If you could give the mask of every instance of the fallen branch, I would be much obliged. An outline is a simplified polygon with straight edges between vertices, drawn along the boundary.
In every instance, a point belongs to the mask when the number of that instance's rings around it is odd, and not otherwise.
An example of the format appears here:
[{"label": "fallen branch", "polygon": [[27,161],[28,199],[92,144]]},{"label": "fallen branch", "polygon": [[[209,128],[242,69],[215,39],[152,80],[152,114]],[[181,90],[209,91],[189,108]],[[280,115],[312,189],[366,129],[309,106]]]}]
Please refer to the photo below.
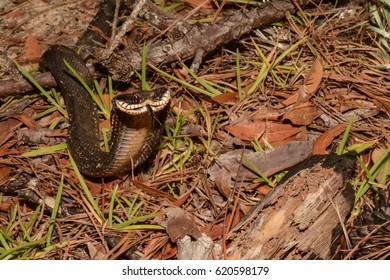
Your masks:
[{"label": "fallen branch", "polygon": [[[148,24],[163,30],[169,28],[164,37],[158,41],[153,40],[146,45],[147,53],[147,62],[153,65],[165,64],[171,62],[193,58],[197,51],[202,50],[205,55],[214,50],[219,46],[230,42],[237,39],[255,29],[267,24],[281,20],[289,13],[293,13],[297,10],[292,1],[284,0],[268,1],[259,6],[255,6],[249,9],[233,11],[225,11],[215,23],[208,25],[192,25],[183,21],[179,21],[161,10],[150,2],[138,15],[146,20]],[[100,62],[110,70],[114,80],[124,81],[128,81],[133,72],[140,69],[142,56],[142,46],[134,49],[129,48],[120,53],[116,53],[106,60]],[[97,49],[94,56],[98,58],[104,53],[104,49]]]},{"label": "fallen branch", "polygon": [[[139,18],[143,19],[146,23],[153,27],[164,31],[157,36],[160,40],[153,39],[146,45],[147,51],[147,62],[153,65],[159,65],[180,60],[184,60],[192,58],[198,53],[204,55],[214,50],[219,46],[230,42],[237,39],[255,29],[267,24],[281,20],[289,13],[293,13],[297,11],[293,0],[275,0],[247,9],[223,12],[215,23],[207,25],[192,25],[185,21],[179,20],[172,14],[165,12],[148,0],[139,13]],[[133,49],[128,48],[121,52],[114,53],[106,60],[101,59],[107,54],[107,49],[99,47],[92,51],[97,60],[109,70],[114,80],[123,81],[127,82],[134,71],[140,70],[142,48],[140,47]],[[9,95],[22,94],[32,91],[33,87],[27,81],[18,79],[19,80],[8,80],[0,81],[0,97]],[[36,76],[38,81],[43,87],[51,87],[57,85],[49,73]],[[302,6],[306,5],[308,1],[300,1]],[[107,4],[106,0],[103,5]]]}]

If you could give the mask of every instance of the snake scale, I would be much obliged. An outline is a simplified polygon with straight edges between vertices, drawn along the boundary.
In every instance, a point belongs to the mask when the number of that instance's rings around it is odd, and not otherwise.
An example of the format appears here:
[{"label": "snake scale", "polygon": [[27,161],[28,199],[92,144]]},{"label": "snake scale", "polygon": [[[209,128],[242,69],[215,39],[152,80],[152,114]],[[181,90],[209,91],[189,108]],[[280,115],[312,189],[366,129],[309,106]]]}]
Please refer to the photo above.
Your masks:
[{"label": "snake scale", "polygon": [[[69,117],[70,128],[67,140],[70,152],[78,168],[83,174],[93,177],[107,177],[124,175],[140,165],[148,158],[159,141],[163,128],[170,102],[170,93],[168,89],[164,88],[148,91],[140,91],[133,94],[118,95],[112,102],[111,119],[112,134],[110,152],[105,152],[100,147],[99,124],[98,110],[96,105],[88,91],[71,72],[64,62],[65,60],[80,75],[89,88],[94,89],[93,78],[83,59],[73,49],[60,45],[52,45],[41,57],[40,64],[51,72],[60,88],[66,104]],[[76,47],[85,50],[97,43],[106,43],[104,38],[109,38],[111,30],[110,24],[113,18],[115,1],[108,0],[103,5],[92,22],[93,28],[88,29],[80,39]],[[93,29],[105,33],[103,37]]]}]

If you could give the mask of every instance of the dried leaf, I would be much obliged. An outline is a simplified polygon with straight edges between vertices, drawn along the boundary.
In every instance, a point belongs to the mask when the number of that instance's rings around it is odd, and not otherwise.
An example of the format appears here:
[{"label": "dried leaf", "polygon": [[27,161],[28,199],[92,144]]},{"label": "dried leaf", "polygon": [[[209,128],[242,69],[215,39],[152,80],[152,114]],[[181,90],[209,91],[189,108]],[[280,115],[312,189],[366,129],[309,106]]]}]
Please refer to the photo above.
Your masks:
[{"label": "dried leaf", "polygon": [[107,253],[104,246],[100,243],[99,243],[96,245],[92,244],[91,242],[87,242],[87,246],[91,260],[100,260],[104,259],[104,258]]},{"label": "dried leaf", "polygon": [[14,197],[8,200],[9,201],[4,201],[4,198],[2,202],[0,202],[0,211],[7,212],[13,207],[15,206],[15,205],[18,201],[18,197]]},{"label": "dried leaf", "polygon": [[46,116],[39,119],[38,124],[42,127],[49,127],[53,122],[55,120],[62,117],[61,116],[60,113],[57,111],[54,112]]},{"label": "dried leaf", "polygon": [[230,126],[225,126],[226,130],[236,137],[242,140],[253,141],[261,138],[268,141],[270,143],[276,142],[282,140],[287,139],[292,136],[302,131],[288,124],[284,124],[269,122],[252,122],[252,123]]},{"label": "dried leaf", "polygon": [[32,118],[31,117],[24,114],[13,114],[9,116],[18,120],[28,127],[30,129],[36,127],[36,121]]},{"label": "dried leaf", "polygon": [[185,193],[184,194],[177,198],[178,199],[171,204],[174,206],[179,207],[185,203],[190,196],[191,192],[189,191]]},{"label": "dried leaf", "polygon": [[[161,259],[168,260],[170,260],[177,255],[177,248],[176,244],[169,242],[168,242],[162,251],[164,252],[160,253],[157,253],[156,255],[156,259],[159,259],[159,255],[161,254]],[[158,241],[160,240],[159,238]]]},{"label": "dried leaf", "polygon": [[274,107],[277,109],[279,109],[284,108],[293,104],[297,102],[299,98],[301,91],[301,87],[297,92],[290,96],[286,99],[280,104]]},{"label": "dried leaf", "polygon": [[264,107],[259,110],[249,118],[252,120],[256,120],[258,121],[260,120],[277,121],[282,115],[278,110],[274,108]]},{"label": "dried leaf", "polygon": [[238,102],[237,94],[232,92],[226,92],[228,93],[223,93],[216,96],[211,99],[221,105],[232,105]]},{"label": "dried leaf", "polygon": [[[312,95],[314,95],[318,89],[320,85],[323,75],[323,67],[321,61],[318,59],[316,59],[313,64],[306,78],[304,83],[305,89],[307,94]],[[307,96],[303,96],[304,99]]]},{"label": "dried leaf", "polygon": [[267,185],[262,185],[260,186],[256,189],[258,193],[259,193],[264,196],[268,194],[272,189]]},{"label": "dried leaf", "polygon": [[220,170],[216,175],[215,173],[215,182],[216,186],[219,191],[225,198],[229,198],[232,190],[233,188],[232,182],[231,173],[227,171],[224,169]]},{"label": "dried leaf", "polygon": [[313,153],[314,155],[319,154],[323,154],[325,155],[329,153],[325,149],[331,144],[335,137],[339,136],[339,135],[345,131],[347,125],[348,124],[344,123],[335,126],[329,129],[317,138],[314,143]]},{"label": "dried leaf", "polygon": [[93,181],[87,178],[84,178],[84,180],[88,188],[92,195],[101,195],[102,191],[102,184],[99,182]]},{"label": "dried leaf", "polygon": [[215,240],[221,237],[226,226],[224,223],[219,223],[221,224],[214,224],[208,225],[202,228],[201,227],[201,231],[211,238],[213,240]]},{"label": "dried leaf", "polygon": [[288,120],[292,123],[296,125],[308,125],[312,123],[315,117],[316,113],[316,107],[312,102],[308,101],[309,102],[299,103],[301,104],[296,104],[291,111],[286,112],[283,117],[283,120]]},{"label": "dried leaf", "polygon": [[0,133],[0,145],[1,145],[5,142],[11,137],[12,137],[17,128],[21,126],[21,124],[18,120],[12,119],[7,119],[6,121],[0,122],[0,131],[3,133]]},{"label": "dried leaf", "polygon": [[167,193],[157,189],[149,183],[147,182],[142,182],[135,180],[131,180],[132,185],[133,184],[138,188],[142,190],[147,193],[160,198],[161,199],[165,198],[166,199],[171,202],[175,201],[175,198]]},{"label": "dried leaf", "polygon": [[307,141],[294,141],[274,149],[275,150],[264,152],[254,152],[247,150],[237,150],[228,152],[219,156],[217,163],[212,166],[209,170],[210,179],[216,181],[222,172],[227,172],[236,180],[252,180],[259,177],[255,170],[251,170],[254,165],[258,171],[259,169],[264,175],[269,176],[283,170],[293,166],[309,157],[312,153],[313,145],[312,139]]},{"label": "dried leaf", "polygon": [[33,62],[38,61],[42,54],[42,50],[40,45],[38,41],[33,35],[29,35],[26,40],[25,45],[25,53],[28,60],[28,61]]},{"label": "dried leaf", "polygon": [[11,169],[8,166],[4,165],[0,165],[0,185],[1,185],[8,181],[11,173]]},{"label": "dried leaf", "polygon": [[167,221],[166,230],[172,242],[176,242],[178,240],[183,238],[187,235],[197,239],[201,237],[201,233],[194,221],[187,215],[185,211],[179,208],[167,208],[167,216],[168,220]]},{"label": "dried leaf", "polygon": [[17,143],[17,140],[10,140],[0,147],[0,156],[10,155],[15,154],[19,154],[22,152],[17,149],[14,148],[10,149],[12,147]]}]

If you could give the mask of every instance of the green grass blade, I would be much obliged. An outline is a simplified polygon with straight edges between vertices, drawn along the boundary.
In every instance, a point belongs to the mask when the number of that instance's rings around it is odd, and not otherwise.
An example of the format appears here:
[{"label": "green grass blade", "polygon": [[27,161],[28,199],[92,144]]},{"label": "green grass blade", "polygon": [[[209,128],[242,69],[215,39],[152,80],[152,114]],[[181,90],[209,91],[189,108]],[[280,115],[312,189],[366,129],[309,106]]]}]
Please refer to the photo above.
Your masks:
[{"label": "green grass blade", "polygon": [[52,107],[48,108],[48,109],[37,114],[31,117],[35,120],[37,120],[47,115],[48,115],[57,110],[57,108],[55,107]]},{"label": "green grass blade", "polygon": [[6,251],[10,250],[10,248],[8,244],[8,243],[4,237],[4,233],[5,234],[1,229],[0,231],[0,243],[2,246]]},{"label": "green grass blade", "polygon": [[109,130],[108,128],[104,127],[102,128],[103,142],[105,150],[105,152],[109,152],[109,140],[107,134]]},{"label": "green grass blade", "polygon": [[376,161],[369,170],[366,174],[366,178],[363,180],[358,189],[355,196],[355,205],[360,199],[368,190],[370,188],[371,184],[378,175],[382,169],[383,170],[386,167],[388,163],[387,163],[390,159],[389,154],[390,156],[390,147],[388,147],[384,152]]},{"label": "green grass blade", "polygon": [[198,92],[207,96],[211,98],[216,96],[216,95],[212,93],[201,88],[195,86],[187,82],[181,80],[165,72],[150,64],[147,65],[153,69],[153,70],[170,79],[188,88]]},{"label": "green grass blade", "polygon": [[[35,223],[38,216],[38,212],[39,213],[42,206],[40,203],[34,211],[33,214],[29,220],[29,221],[26,228],[28,229],[32,229],[31,228],[34,224]],[[23,236],[23,240],[27,238],[31,238],[30,237],[28,232],[27,234]],[[32,241],[32,239],[28,239],[31,241]]]},{"label": "green grass blade", "polygon": [[47,147],[42,148],[28,152],[22,154],[23,157],[34,157],[52,153],[58,151],[67,149],[68,147],[66,143],[61,143],[63,144],[59,144]]},{"label": "green grass blade", "polygon": [[104,112],[107,112],[108,115],[105,115],[106,118],[109,118],[110,106],[106,101],[104,97],[102,89],[99,84],[98,81],[94,80],[94,83],[97,94],[98,95],[102,105],[103,106],[105,110]]},{"label": "green grass blade", "polygon": [[342,155],[343,151],[344,151],[349,134],[350,131],[354,120],[354,117],[352,117],[349,121],[345,131],[342,138],[340,145],[337,147],[336,152],[337,155]]},{"label": "green grass blade", "polygon": [[63,190],[64,182],[64,175],[62,174],[56,197],[50,220],[50,224],[48,230],[46,244],[46,246],[50,246],[51,244],[51,240],[55,225],[55,221],[58,213],[61,199]]},{"label": "green grass blade", "polygon": [[14,62],[14,63],[19,71],[40,91],[42,95],[44,95],[49,102],[60,112],[65,116],[68,116],[66,111],[50,96],[49,92],[48,92],[31,76],[29,72],[28,72],[15,61]]},{"label": "green grass blade", "polygon": [[110,116],[110,113],[103,105],[101,101],[97,98],[95,93],[94,92],[83,79],[73,67],[65,60],[64,59],[64,63],[66,66],[76,78],[83,86],[89,93],[95,103],[98,107],[100,111],[102,111],[107,120]]},{"label": "green grass blade", "polygon": [[146,60],[146,43],[145,41],[142,49],[141,66],[141,86],[142,90],[149,90],[149,87],[146,80],[146,69],[147,65]]},{"label": "green grass blade", "polygon": [[243,160],[247,166],[248,165],[253,171],[255,171],[257,175],[263,179],[269,186],[274,187],[274,183],[260,170],[250,161],[244,156],[243,155]]},{"label": "green grass blade", "polygon": [[182,64],[182,65],[194,79],[202,85],[207,90],[212,94],[215,96],[219,95],[222,93],[216,89],[209,83],[195,74],[193,71],[184,64]]},{"label": "green grass blade", "polygon": [[69,152],[69,158],[71,162],[71,164],[76,174],[76,176],[80,182],[82,189],[87,197],[87,198],[89,202],[92,206],[95,211],[102,220],[104,217],[102,212],[99,207],[99,206],[96,201],[95,201],[86,184],[76,164],[75,163],[73,158]]},{"label": "green grass blade", "polygon": [[46,236],[44,236],[38,240],[30,242],[24,243],[20,245],[13,247],[1,254],[0,255],[0,260],[5,259],[9,256],[13,255],[21,251],[23,251],[26,249],[35,247],[45,242]]},{"label": "green grass blade", "polygon": [[112,227],[113,223],[112,224],[113,219],[114,203],[115,203],[116,195],[118,189],[118,185],[116,185],[112,193],[112,195],[109,206],[108,221],[109,226]]},{"label": "green grass blade", "polygon": [[[148,220],[164,214],[160,212],[157,213],[149,214],[148,215],[140,216],[134,218],[130,220],[128,220],[120,224],[114,225],[113,224],[113,228],[118,229],[123,229],[129,226],[130,225],[134,224],[138,222]],[[142,226],[144,226],[143,224]]]}]

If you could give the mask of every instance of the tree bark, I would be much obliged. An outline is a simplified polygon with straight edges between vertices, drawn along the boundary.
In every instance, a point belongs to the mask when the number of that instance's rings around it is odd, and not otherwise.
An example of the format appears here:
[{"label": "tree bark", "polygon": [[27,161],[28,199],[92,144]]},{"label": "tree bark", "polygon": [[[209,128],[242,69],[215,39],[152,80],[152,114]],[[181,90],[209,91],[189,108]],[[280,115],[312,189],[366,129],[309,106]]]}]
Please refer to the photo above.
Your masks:
[{"label": "tree bark", "polygon": [[[237,227],[232,230],[230,237],[233,241],[228,250],[228,257],[235,259],[331,259],[339,243],[342,226],[352,207],[354,199],[354,193],[347,181],[353,170],[357,156],[351,153],[341,157],[333,154],[325,158],[317,156],[294,168],[299,171],[281,183],[259,203]],[[242,233],[238,233],[240,229]]]}]

